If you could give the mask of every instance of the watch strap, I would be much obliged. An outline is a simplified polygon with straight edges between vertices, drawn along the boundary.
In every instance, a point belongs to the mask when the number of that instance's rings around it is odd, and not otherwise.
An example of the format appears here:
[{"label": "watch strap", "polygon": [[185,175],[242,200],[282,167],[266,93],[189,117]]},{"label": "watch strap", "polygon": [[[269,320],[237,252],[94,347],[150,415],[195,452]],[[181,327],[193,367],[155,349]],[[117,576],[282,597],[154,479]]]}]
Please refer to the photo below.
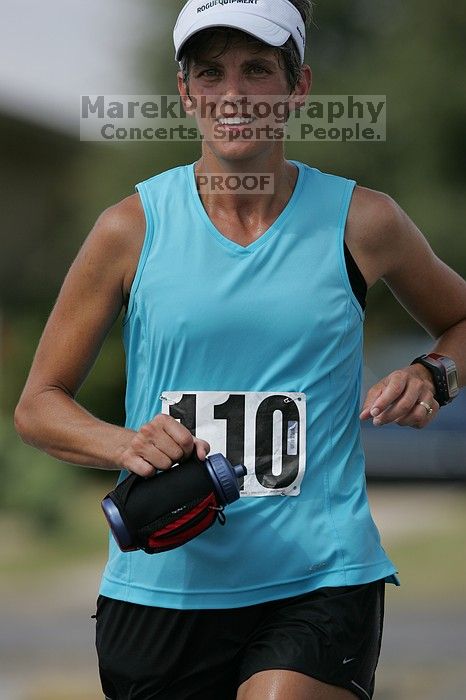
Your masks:
[{"label": "watch strap", "polygon": [[454,362],[451,358],[435,353],[430,353],[419,356],[412,361],[410,365],[420,363],[430,371],[433,381],[435,390],[434,397],[441,407],[451,402],[458,392],[458,389],[454,392],[450,392],[446,364],[450,365],[449,371],[456,371],[456,366]]}]

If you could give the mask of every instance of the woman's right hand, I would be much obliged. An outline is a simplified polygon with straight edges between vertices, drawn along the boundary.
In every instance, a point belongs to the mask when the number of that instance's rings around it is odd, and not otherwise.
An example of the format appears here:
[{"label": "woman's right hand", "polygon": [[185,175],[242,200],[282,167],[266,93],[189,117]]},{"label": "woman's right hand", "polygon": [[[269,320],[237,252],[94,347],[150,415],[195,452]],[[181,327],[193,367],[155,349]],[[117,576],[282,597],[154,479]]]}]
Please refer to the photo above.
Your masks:
[{"label": "woman's right hand", "polygon": [[195,449],[198,459],[205,460],[211,446],[206,441],[194,437],[188,429],[171,416],[163,414],[158,414],[149,422],[143,425],[133,436],[129,444],[123,450],[120,457],[120,467],[144,477],[151,477],[159,470],[167,470],[177,463],[191,456]]}]

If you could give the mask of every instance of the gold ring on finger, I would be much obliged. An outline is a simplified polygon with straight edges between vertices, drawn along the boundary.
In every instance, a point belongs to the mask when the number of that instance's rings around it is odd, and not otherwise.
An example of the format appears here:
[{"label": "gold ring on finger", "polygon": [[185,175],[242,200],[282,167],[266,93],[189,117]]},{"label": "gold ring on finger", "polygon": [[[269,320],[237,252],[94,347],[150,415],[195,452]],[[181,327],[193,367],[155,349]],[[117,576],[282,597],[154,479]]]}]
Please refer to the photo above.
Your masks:
[{"label": "gold ring on finger", "polygon": [[422,401],[418,401],[418,404],[423,406],[426,409],[427,415],[431,415],[433,412],[433,407],[431,406],[426,402]]}]

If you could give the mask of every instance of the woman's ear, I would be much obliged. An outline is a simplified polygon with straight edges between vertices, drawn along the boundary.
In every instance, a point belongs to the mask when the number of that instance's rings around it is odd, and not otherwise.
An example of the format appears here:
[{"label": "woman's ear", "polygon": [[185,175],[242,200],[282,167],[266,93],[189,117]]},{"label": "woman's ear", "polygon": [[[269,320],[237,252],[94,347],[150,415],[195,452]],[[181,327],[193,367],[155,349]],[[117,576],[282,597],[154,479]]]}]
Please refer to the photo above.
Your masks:
[{"label": "woman's ear", "polygon": [[289,101],[290,115],[297,109],[304,107],[306,99],[312,88],[312,71],[309,65],[305,64],[302,67],[300,75],[295,87],[290,94]]}]

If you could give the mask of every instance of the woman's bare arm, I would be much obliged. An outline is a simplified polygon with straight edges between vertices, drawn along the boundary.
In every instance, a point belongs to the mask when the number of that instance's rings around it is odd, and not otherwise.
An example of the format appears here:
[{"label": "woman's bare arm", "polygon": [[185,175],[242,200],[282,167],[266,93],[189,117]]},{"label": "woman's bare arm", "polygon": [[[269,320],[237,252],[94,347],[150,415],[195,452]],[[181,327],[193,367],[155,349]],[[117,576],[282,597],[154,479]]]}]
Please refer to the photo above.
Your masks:
[{"label": "woman's bare arm", "polygon": [[[94,363],[106,336],[119,315],[131,288],[145,233],[145,218],[138,195],[133,195],[107,210],[100,216],[68,272],[57,300],[40,340],[27,381],[15,412],[16,429],[24,441],[62,460],[80,465],[106,469],[125,468],[149,477],[156,468],[167,468],[184,456],[188,456],[196,443],[188,430],[169,417],[158,415],[138,432],[108,423],[92,415],[74,399]],[[197,440],[198,457],[206,457],[208,444]]]},{"label": "woman's bare arm", "polygon": [[[399,301],[411,315],[436,341],[432,348],[427,348],[426,352],[434,352],[452,357],[457,364],[459,385],[466,386],[466,282],[434,254],[426,239],[405,212],[388,195],[363,188],[355,188],[346,234],[346,240],[370,287],[379,279],[383,280]],[[438,412],[438,403],[433,399],[434,389],[431,374],[422,365],[416,364],[396,370],[369,389],[361,413],[362,420],[376,416],[376,425],[392,422],[413,427],[424,427]],[[433,413],[427,415],[419,400],[433,407]]]}]

